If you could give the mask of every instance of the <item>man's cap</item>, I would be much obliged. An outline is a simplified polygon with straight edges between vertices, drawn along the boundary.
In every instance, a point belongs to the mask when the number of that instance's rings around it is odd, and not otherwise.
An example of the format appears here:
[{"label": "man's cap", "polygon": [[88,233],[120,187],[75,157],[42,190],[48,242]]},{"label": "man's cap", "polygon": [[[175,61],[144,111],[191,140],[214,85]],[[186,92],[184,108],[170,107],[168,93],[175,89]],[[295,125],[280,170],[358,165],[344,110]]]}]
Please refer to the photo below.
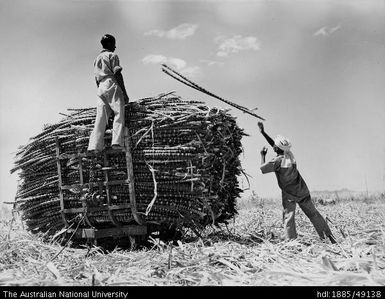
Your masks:
[{"label": "man's cap", "polygon": [[291,147],[291,143],[289,139],[284,137],[278,134],[274,140],[274,144],[279,148],[284,151],[289,151]]}]

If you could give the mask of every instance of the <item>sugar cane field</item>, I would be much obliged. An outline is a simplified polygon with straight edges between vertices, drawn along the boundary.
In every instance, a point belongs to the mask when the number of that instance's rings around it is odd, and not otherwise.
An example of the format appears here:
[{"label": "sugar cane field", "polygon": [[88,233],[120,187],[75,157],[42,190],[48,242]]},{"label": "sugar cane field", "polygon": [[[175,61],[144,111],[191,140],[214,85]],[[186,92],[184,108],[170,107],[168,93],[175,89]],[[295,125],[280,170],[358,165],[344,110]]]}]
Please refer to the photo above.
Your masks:
[{"label": "sugar cane field", "polygon": [[0,285],[56,285],[87,286],[91,285],[110,286],[128,285],[145,286],[161,285],[168,286],[202,286],[206,285],[223,286],[231,285],[262,286],[292,285],[333,286],[385,286],[385,206],[383,194],[356,194],[338,197],[334,203],[325,205],[317,204],[318,209],[330,221],[333,232],[338,240],[338,244],[323,243],[318,239],[309,220],[299,211],[297,217],[299,236],[297,240],[283,241],[279,238],[282,232],[281,217],[281,208],[279,200],[263,199],[255,195],[238,201],[239,214],[227,226],[207,227],[200,239],[189,232],[176,243],[160,241],[155,235],[150,240],[151,246],[132,251],[116,248],[107,253],[95,245],[92,249],[67,247],[63,250],[59,243],[43,241],[41,236],[27,233],[17,214],[12,217],[10,211],[2,207],[1,214],[1,230]]}]

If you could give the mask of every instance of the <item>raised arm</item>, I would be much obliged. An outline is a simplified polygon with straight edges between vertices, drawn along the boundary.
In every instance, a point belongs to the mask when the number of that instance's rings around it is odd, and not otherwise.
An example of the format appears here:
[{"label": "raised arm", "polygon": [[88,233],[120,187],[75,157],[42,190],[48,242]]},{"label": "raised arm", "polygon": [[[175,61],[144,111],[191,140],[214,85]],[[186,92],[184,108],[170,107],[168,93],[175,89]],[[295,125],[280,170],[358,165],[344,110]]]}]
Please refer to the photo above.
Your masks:
[{"label": "raised arm", "polygon": [[262,122],[258,122],[258,126],[262,135],[263,135],[269,144],[273,147],[274,145],[274,140],[265,132],[263,123]]}]

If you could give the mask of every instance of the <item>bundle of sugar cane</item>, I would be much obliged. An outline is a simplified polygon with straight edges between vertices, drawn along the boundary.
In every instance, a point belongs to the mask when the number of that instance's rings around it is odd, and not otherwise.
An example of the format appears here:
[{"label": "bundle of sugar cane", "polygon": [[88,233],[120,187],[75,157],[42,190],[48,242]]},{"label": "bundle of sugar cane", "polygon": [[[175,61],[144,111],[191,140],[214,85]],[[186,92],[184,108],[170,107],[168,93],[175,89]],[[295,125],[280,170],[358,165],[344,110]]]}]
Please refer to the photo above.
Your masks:
[{"label": "bundle of sugar cane", "polygon": [[[126,105],[126,125],[129,131],[135,183],[135,193],[137,209],[147,224],[188,226],[200,229],[211,223],[222,223],[232,218],[236,212],[236,199],[242,191],[238,185],[238,178],[242,170],[238,156],[242,151],[241,137],[246,134],[237,126],[235,118],[230,115],[227,110],[207,107],[203,102],[183,100],[172,92],[154,97],[141,99]],[[18,171],[20,177],[16,202],[30,231],[53,234],[64,227],[60,209],[74,211],[66,215],[68,224],[73,225],[100,227],[112,227],[111,218],[120,225],[134,223],[130,205],[126,205],[129,194],[125,153],[121,152],[110,154],[107,161],[103,155],[87,155],[87,149],[89,136],[93,128],[96,112],[95,107],[84,109],[70,109],[58,123],[45,126],[43,132],[33,137],[27,145],[21,147],[16,154],[15,166],[10,172]],[[64,208],[60,204],[57,150],[57,139],[60,145],[61,184],[75,187],[62,190]],[[105,135],[106,147],[111,141],[112,119],[110,119]],[[75,155],[81,155],[81,162],[73,163],[71,159]],[[106,168],[109,174],[108,180],[111,184],[107,187],[101,188],[106,182]],[[111,211],[111,205],[121,208]]]},{"label": "bundle of sugar cane", "polygon": [[216,95],[195,83],[186,77],[170,67],[165,64],[162,64],[162,71],[169,76],[186,85],[192,88],[201,92],[217,99],[243,112],[248,114],[261,120],[266,120],[252,111],[257,109],[256,107],[252,110],[251,110],[245,107],[230,101]]}]

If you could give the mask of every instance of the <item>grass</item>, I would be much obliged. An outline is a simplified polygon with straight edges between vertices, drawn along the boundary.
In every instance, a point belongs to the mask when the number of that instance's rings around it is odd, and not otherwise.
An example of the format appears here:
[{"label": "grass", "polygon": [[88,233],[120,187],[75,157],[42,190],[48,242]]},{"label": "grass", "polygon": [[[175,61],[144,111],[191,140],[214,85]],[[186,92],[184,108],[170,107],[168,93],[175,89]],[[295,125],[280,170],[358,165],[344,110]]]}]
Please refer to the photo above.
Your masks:
[{"label": "grass", "polygon": [[13,223],[10,216],[0,217],[0,285],[129,285],[142,286],[165,285],[195,286],[208,285],[212,286],[239,285],[268,286],[364,286],[385,286],[385,200],[381,195],[344,200],[340,199],[333,205],[317,206],[320,211],[328,220],[334,233],[338,240],[338,244],[325,243],[319,240],[310,222],[299,209],[296,217],[299,239],[292,241],[282,241],[280,237],[282,232],[280,200],[262,199],[254,196],[239,201],[239,214],[231,224],[217,228],[209,227],[199,239],[187,234],[185,238],[177,243],[165,243],[152,237],[150,247],[132,251],[117,249],[105,254],[99,247],[85,248],[63,248],[54,242],[43,242],[41,236],[32,235],[24,230],[21,223],[17,218]]}]

